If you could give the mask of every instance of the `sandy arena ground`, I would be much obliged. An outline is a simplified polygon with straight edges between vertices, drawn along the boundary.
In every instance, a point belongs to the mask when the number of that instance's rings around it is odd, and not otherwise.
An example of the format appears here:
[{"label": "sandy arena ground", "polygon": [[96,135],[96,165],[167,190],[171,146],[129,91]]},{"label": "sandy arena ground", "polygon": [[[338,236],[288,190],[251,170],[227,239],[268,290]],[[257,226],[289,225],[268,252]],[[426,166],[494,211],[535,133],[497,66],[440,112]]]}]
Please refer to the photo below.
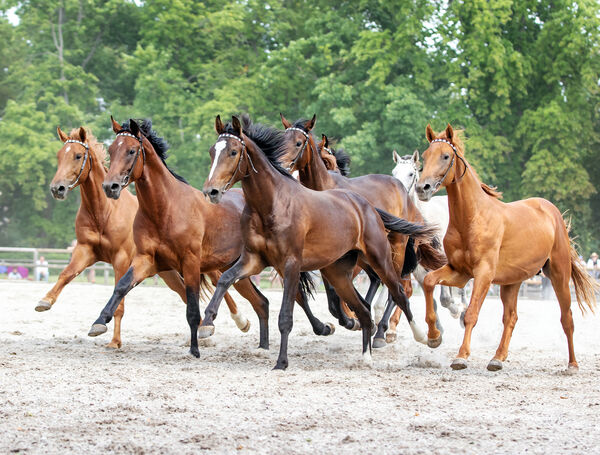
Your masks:
[{"label": "sandy arena ground", "polygon": [[[249,304],[239,299],[241,311],[251,319],[252,327],[246,335],[239,332],[223,304],[215,335],[201,347],[201,359],[191,358],[185,345],[188,334],[184,305],[166,288],[140,286],[127,299],[123,330],[123,349],[115,351],[104,348],[113,330],[99,338],[88,338],[86,333],[113,290],[108,286],[81,284],[68,286],[51,311],[37,314],[33,308],[49,284],[0,282],[0,453],[354,453],[422,454],[489,453],[600,453],[600,328],[597,316],[582,317],[575,304],[576,350],[581,371],[572,377],[563,373],[567,363],[566,341],[559,320],[558,303],[522,300],[506,369],[493,374],[485,369],[497,346],[502,329],[500,300],[487,299],[475,330],[468,370],[454,372],[448,367],[463,337],[458,322],[441,309],[445,332],[443,345],[435,351],[413,341],[405,320],[401,321],[398,342],[374,353],[374,368],[360,366],[360,333],[339,329],[330,337],[315,337],[301,310],[295,309],[295,324],[290,340],[290,368],[285,372],[271,372],[277,356],[279,339],[277,319],[281,293],[267,292],[271,303],[270,352],[258,351],[258,323]],[[323,293],[312,306],[321,320],[330,321]],[[424,328],[422,297],[412,300],[415,316]]]}]

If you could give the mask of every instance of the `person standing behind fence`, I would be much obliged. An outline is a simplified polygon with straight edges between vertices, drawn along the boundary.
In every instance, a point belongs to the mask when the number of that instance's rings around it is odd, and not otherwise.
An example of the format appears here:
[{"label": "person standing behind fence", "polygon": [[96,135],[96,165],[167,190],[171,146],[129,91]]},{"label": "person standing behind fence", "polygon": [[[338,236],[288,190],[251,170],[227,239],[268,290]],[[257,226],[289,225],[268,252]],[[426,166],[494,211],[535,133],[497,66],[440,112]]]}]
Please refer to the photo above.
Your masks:
[{"label": "person standing behind fence", "polygon": [[592,277],[596,279],[600,279],[600,263],[598,254],[594,251],[590,256],[590,257],[587,263],[587,267],[588,272]]},{"label": "person standing behind fence", "polygon": [[48,263],[43,255],[36,261],[35,274],[35,281],[49,281],[49,272]]}]

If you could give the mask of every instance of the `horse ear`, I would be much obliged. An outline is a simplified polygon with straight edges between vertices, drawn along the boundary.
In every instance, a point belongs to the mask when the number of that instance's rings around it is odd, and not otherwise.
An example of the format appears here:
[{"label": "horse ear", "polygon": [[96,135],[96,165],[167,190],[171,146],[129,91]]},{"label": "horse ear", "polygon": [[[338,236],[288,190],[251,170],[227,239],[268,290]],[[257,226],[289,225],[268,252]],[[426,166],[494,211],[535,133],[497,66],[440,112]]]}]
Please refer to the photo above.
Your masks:
[{"label": "horse ear", "polygon": [[215,121],[215,129],[218,135],[222,134],[225,130],[225,127],[222,122],[220,116],[221,115],[217,115]]},{"label": "horse ear", "polygon": [[430,142],[435,139],[435,134],[430,124],[428,124],[426,128],[426,137],[428,141],[429,142]]},{"label": "horse ear", "polygon": [[286,129],[291,127],[292,126],[290,122],[286,119],[282,113],[280,113],[280,117],[283,125]]},{"label": "horse ear", "polygon": [[415,150],[413,153],[412,158],[413,162],[418,163],[419,161],[419,154],[418,150]]},{"label": "horse ear", "polygon": [[451,142],[453,142],[454,134],[452,126],[448,123],[446,128],[445,132],[447,139]]},{"label": "horse ear", "polygon": [[60,126],[57,126],[57,133],[59,138],[62,142],[66,142],[69,138],[67,134],[63,132],[60,128]]},{"label": "horse ear", "polygon": [[316,122],[316,115],[315,113],[310,121],[309,121],[305,124],[305,128],[307,131],[311,131],[313,128]]},{"label": "horse ear", "polygon": [[79,135],[79,139],[81,142],[85,142],[86,140],[86,131],[84,127],[82,126],[81,126],[78,133]]},{"label": "horse ear", "polygon": [[238,137],[242,138],[242,127],[238,117],[234,116],[232,116],[232,125]]},{"label": "horse ear", "polygon": [[400,157],[395,149],[394,151],[393,149],[393,160],[395,163],[399,163],[398,162],[400,158]]},{"label": "horse ear", "polygon": [[115,133],[115,134],[119,132],[122,129],[120,124],[114,120],[113,116],[111,114],[111,120],[112,128]]},{"label": "horse ear", "polygon": [[132,134],[137,137],[138,137],[140,133],[140,129],[138,124],[137,123],[134,119],[130,119],[129,122],[130,129]]},{"label": "horse ear", "polygon": [[324,146],[327,147],[329,147],[328,141],[328,137],[327,136],[323,134],[322,137],[324,142]]}]

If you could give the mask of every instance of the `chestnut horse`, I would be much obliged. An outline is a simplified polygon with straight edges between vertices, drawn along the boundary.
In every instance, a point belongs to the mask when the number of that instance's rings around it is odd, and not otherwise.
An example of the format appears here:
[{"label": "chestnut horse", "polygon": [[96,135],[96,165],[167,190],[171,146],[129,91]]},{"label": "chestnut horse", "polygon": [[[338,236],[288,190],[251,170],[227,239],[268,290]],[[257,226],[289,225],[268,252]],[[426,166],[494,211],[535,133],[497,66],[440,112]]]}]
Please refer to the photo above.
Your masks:
[{"label": "chestnut horse", "polygon": [[[167,167],[165,160],[168,147],[165,141],[156,134],[150,121],[144,121],[141,127],[132,119],[121,126],[111,118],[113,129],[118,136],[110,147],[111,165],[103,184],[106,196],[118,200],[123,188],[135,181],[139,204],[133,225],[134,237],[137,250],[130,267],[115,287],[113,295],[90,330],[89,335],[96,336],[106,332],[106,324],[111,320],[118,301],[145,278],[163,270],[177,270],[183,277],[186,290],[187,316],[191,334],[191,353],[198,358],[197,329],[200,319],[198,303],[200,291],[207,288],[203,274],[225,270],[240,256],[243,246],[240,227],[240,218],[244,203],[241,191],[232,191],[221,206],[214,206],[207,201],[202,193],[191,186]],[[260,336],[260,347],[268,350],[268,301],[247,278],[234,285],[238,292],[251,303],[259,318]],[[318,321],[324,334],[330,334],[330,329]]]},{"label": "chestnut horse", "polygon": [[[68,136],[58,127],[58,136],[65,143],[57,153],[58,167],[50,186],[51,194],[58,200],[66,199],[68,192],[79,186],[81,190],[81,204],[75,221],[77,242],[68,265],[60,274],[56,284],[36,306],[36,311],[45,311],[50,309],[65,286],[86,268],[99,261],[107,262],[113,265],[116,283],[125,274],[135,253],[135,245],[133,235],[133,221],[138,208],[137,198],[127,191],[117,200],[108,199],[102,189],[102,184],[107,172],[104,165],[106,153],[104,148],[88,130],[82,127],[72,130]],[[158,273],[167,285],[176,292],[185,303],[185,289],[182,278],[177,272],[171,270]],[[107,347],[120,348],[122,344],[120,332],[121,319],[124,313],[124,302],[122,299],[114,315],[115,319],[113,338]],[[250,322],[238,312],[236,305],[231,296],[225,295],[226,301],[236,325],[244,332],[249,330]],[[213,283],[217,283],[220,273],[215,272],[208,275]]]},{"label": "chestnut horse", "polygon": [[[240,258],[235,265],[224,273],[206,310],[204,320],[198,332],[200,336],[210,335],[214,329],[212,324],[223,294],[232,283],[261,271],[271,264],[284,279],[284,290],[279,319],[281,338],[280,350],[275,369],[284,369],[288,366],[287,345],[292,325],[293,299],[304,272],[318,269],[340,297],[346,301],[358,317],[362,328],[364,362],[371,363],[371,318],[362,298],[352,285],[352,272],[359,258],[364,259],[390,290],[395,302],[403,308],[411,325],[414,324],[408,301],[398,280],[399,273],[394,266],[391,249],[387,239],[386,228],[420,238],[430,237],[431,229],[377,211],[361,196],[353,192],[341,190],[313,191],[302,186],[278,163],[281,131],[259,125],[246,125],[245,133],[238,118],[233,116],[231,124],[223,125],[218,115],[215,126],[219,136],[211,151],[214,162],[203,190],[214,203],[222,203],[223,194],[235,183],[241,180],[246,202],[242,223],[245,247]],[[261,150],[256,142],[273,147]]]},{"label": "chestnut horse", "polygon": [[444,248],[448,258],[448,265],[428,274],[424,281],[430,347],[439,346],[441,337],[435,325],[435,315],[433,311],[433,287],[441,283],[448,286],[463,287],[470,278],[474,278],[471,300],[464,316],[465,331],[462,346],[451,365],[454,370],[466,368],[470,350],[471,335],[482,304],[492,283],[499,284],[501,288],[500,294],[504,309],[503,321],[504,329],[498,349],[486,368],[492,371],[500,370],[507,356],[510,339],[517,320],[516,306],[520,284],[542,270],[550,279],[560,305],[562,326],[567,338],[569,358],[568,371],[578,370],[573,343],[573,324],[569,283],[573,279],[576,296],[581,311],[585,312],[584,303],[593,311],[597,286],[579,262],[577,252],[569,238],[568,229],[559,210],[550,202],[539,197],[507,203],[499,201],[500,193],[482,183],[464,156],[464,149],[459,136],[449,124],[442,134],[436,135],[429,124],[425,130],[429,146],[423,155],[424,168],[416,187],[419,198],[426,202],[441,186],[447,189],[450,219],[444,242]]},{"label": "chestnut horse", "polygon": [[[377,174],[372,174],[354,178],[344,177],[341,173],[329,172],[322,158],[311,132],[316,122],[316,115],[310,120],[298,120],[292,124],[281,114],[281,119],[285,129],[280,162],[289,171],[299,171],[299,179],[306,187],[319,191],[336,188],[350,190],[359,194],[375,207],[383,210],[397,217],[412,221],[422,222],[423,219],[416,206],[410,199],[404,186],[392,176]],[[421,263],[431,269],[437,269],[446,263],[444,255],[428,242],[419,242],[417,250],[421,257]],[[409,237],[391,232],[389,239],[394,252],[393,258],[396,268],[402,271]],[[386,344],[385,333],[388,328],[388,321],[395,306],[390,299],[373,340],[373,347],[382,347]],[[403,281],[404,286],[412,291],[409,279]],[[377,287],[372,286],[368,297],[373,297]]]}]

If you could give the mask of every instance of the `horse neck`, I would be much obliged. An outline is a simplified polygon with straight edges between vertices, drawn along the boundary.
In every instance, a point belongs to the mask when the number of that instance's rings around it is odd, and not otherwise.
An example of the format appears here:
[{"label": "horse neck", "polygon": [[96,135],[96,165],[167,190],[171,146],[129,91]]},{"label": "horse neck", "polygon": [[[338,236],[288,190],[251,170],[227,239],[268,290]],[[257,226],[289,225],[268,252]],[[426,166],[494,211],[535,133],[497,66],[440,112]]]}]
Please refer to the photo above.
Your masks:
[{"label": "horse neck", "polygon": [[[180,182],[173,176],[153,149],[145,145],[145,159],[142,175],[135,182],[136,192],[139,203],[139,210],[143,211],[151,217],[157,217],[163,214],[168,207],[170,202],[176,193],[176,188]],[[144,159],[143,155],[138,159]]]},{"label": "horse neck", "polygon": [[287,178],[279,173],[270,163],[264,154],[254,144],[247,140],[246,151],[247,156],[242,155],[240,159],[251,160],[253,167],[247,162],[245,167],[245,174],[241,181],[246,203],[259,213],[268,215],[272,211],[275,201],[279,196],[279,192],[285,184],[284,180]]},{"label": "horse neck", "polygon": [[89,159],[91,162],[91,167],[86,177],[80,184],[81,206],[87,210],[90,214],[100,214],[105,210],[109,203],[108,199],[105,194],[102,188],[102,184],[106,175],[106,171],[100,159],[96,158],[90,151]]},{"label": "horse neck", "polygon": [[457,160],[461,164],[456,167],[455,175],[463,175],[459,180],[446,186],[448,197],[448,203],[450,224],[458,228],[462,223],[469,222],[485,205],[489,206],[490,198],[481,187],[481,183],[475,175],[467,169],[463,176],[464,164]]},{"label": "horse neck", "polygon": [[333,188],[336,186],[335,182],[326,167],[318,152],[317,148],[311,136],[310,139],[310,143],[307,148],[309,156],[308,162],[306,166],[299,170],[299,176],[301,183],[305,186],[314,190],[320,191]]}]

